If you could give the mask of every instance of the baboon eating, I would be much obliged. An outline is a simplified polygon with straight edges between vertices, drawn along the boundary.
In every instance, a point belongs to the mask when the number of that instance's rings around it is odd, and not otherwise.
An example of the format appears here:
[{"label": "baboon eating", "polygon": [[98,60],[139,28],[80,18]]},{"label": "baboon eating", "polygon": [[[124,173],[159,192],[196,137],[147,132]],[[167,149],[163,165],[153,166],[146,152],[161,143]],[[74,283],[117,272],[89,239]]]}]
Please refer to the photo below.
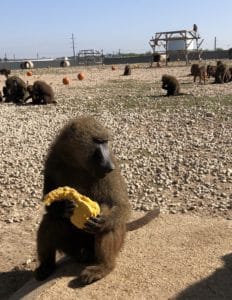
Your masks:
[{"label": "baboon eating", "polygon": [[5,86],[3,88],[3,97],[5,98],[5,102],[12,102],[17,104],[22,103],[25,101],[27,94],[27,90],[26,83],[20,78],[16,76],[10,76],[12,77],[8,77],[5,82]]},{"label": "baboon eating", "polygon": [[43,195],[47,194],[52,190],[64,186],[70,186],[98,203],[101,209],[101,213],[98,217],[89,219],[85,224],[84,230],[79,229],[71,223],[70,218],[74,209],[74,204],[67,199],[57,202],[53,202],[50,206],[46,206],[46,213],[43,217],[37,233],[37,252],[40,265],[35,271],[35,277],[39,280],[45,280],[54,270],[56,265],[55,256],[57,249],[75,258],[80,262],[89,264],[82,272],[79,279],[82,284],[89,284],[104,277],[114,268],[116,258],[124,242],[126,231],[137,229],[154,219],[160,213],[157,209],[150,212],[136,221],[127,224],[130,212],[126,185],[122,176],[117,162],[108,145],[109,133],[104,127],[91,117],[80,117],[69,122],[60,132],[51,146],[45,162]]},{"label": "baboon eating", "polygon": [[167,91],[167,96],[175,96],[179,94],[180,92],[180,85],[176,77],[169,75],[163,75],[162,78],[162,89],[168,90]]},{"label": "baboon eating", "polygon": [[131,75],[131,69],[130,65],[126,65],[124,71],[124,75],[123,73],[124,76]]},{"label": "baboon eating", "polygon": [[54,99],[54,93],[52,87],[45,82],[43,81],[38,81],[40,80],[36,81],[35,81],[33,85],[28,85],[27,88],[28,93],[29,91],[29,96],[25,99],[25,103],[28,99],[32,98],[32,104],[36,105],[37,104],[48,104],[52,103],[56,104],[57,103]]},{"label": "baboon eating", "polygon": [[11,74],[11,70],[10,69],[2,68],[4,69],[0,69],[0,74],[3,75],[4,75],[7,79],[10,74]]},{"label": "baboon eating", "polygon": [[72,202],[64,199],[63,201],[55,202],[48,207],[46,207],[47,211],[43,218],[38,231],[37,242],[37,248],[40,265],[35,271],[35,275],[38,280],[43,280],[51,274],[55,268],[55,254],[57,249],[67,254],[75,257],[78,261],[92,263],[81,272],[80,279],[83,284],[87,284],[100,279],[105,276],[114,268],[116,257],[123,244],[126,231],[126,222],[128,218],[130,209],[127,194],[126,186],[120,173],[119,166],[110,150],[108,145],[109,135],[106,129],[91,117],[79,118],[68,123],[59,134],[50,149],[45,163],[44,178],[44,186],[43,193],[44,195],[56,188],[63,186],[69,186],[74,188],[81,193],[98,202],[101,209],[101,213],[99,217],[89,219],[85,225],[85,231],[79,229],[73,225],[69,219],[73,212],[74,206]]},{"label": "baboon eating", "polygon": [[227,64],[223,64],[220,60],[219,62],[218,60],[215,74],[215,83],[226,83],[230,81],[231,79],[231,74],[229,68],[225,65]]},{"label": "baboon eating", "polygon": [[197,64],[193,64],[191,67],[191,75],[195,76],[194,77],[194,82],[196,82],[196,78],[199,77],[199,82],[200,84],[203,79],[205,85],[206,75],[207,75],[205,66],[200,66]]}]

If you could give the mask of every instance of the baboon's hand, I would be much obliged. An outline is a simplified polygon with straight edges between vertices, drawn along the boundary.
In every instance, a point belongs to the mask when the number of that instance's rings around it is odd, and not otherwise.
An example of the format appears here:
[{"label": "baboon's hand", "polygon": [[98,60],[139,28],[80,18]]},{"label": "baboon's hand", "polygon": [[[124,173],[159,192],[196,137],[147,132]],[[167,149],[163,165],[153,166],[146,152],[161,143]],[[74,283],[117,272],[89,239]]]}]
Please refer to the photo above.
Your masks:
[{"label": "baboon's hand", "polygon": [[85,222],[84,230],[88,232],[88,233],[95,234],[101,233],[107,231],[109,231],[113,229],[113,223],[111,218],[108,216],[100,215],[96,217],[90,217],[86,223]]},{"label": "baboon's hand", "polygon": [[49,214],[50,214],[54,217],[61,218],[70,218],[73,214],[75,206],[75,204],[73,201],[67,200],[63,199],[65,200],[54,202],[49,206],[46,207],[47,210]]}]

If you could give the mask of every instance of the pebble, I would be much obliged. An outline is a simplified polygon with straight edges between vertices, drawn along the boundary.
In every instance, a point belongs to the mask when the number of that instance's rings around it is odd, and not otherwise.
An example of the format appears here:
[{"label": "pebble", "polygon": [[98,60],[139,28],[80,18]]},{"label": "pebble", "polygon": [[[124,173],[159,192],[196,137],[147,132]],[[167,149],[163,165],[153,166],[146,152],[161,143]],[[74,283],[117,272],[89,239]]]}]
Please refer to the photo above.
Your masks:
[{"label": "pebble", "polygon": [[[147,211],[158,205],[163,213],[187,213],[219,215],[229,218],[229,212],[231,208],[232,190],[231,185],[232,169],[231,152],[227,150],[232,148],[232,134],[231,107],[218,100],[217,108],[211,113],[211,98],[205,97],[203,106],[195,106],[190,103],[190,98],[174,99],[175,105],[165,103],[170,100],[161,98],[155,100],[151,97],[143,96],[150,93],[154,95],[157,91],[155,86],[151,85],[146,81],[142,82],[136,81],[132,87],[127,85],[126,79],[121,83],[116,81],[106,89],[96,82],[87,84],[87,79],[78,90],[68,89],[64,90],[63,86],[54,83],[54,87],[58,104],[54,106],[16,106],[10,103],[1,103],[1,131],[0,138],[1,148],[0,171],[0,219],[8,223],[21,222],[35,213],[41,205],[41,199],[43,184],[43,166],[47,151],[57,132],[69,119],[79,115],[88,114],[92,115],[109,128],[112,133],[112,148],[120,163],[128,188],[129,199],[133,209]],[[193,87],[195,95],[205,87]],[[179,101],[183,101],[183,105],[178,105]],[[117,96],[123,94],[121,98]]]}]

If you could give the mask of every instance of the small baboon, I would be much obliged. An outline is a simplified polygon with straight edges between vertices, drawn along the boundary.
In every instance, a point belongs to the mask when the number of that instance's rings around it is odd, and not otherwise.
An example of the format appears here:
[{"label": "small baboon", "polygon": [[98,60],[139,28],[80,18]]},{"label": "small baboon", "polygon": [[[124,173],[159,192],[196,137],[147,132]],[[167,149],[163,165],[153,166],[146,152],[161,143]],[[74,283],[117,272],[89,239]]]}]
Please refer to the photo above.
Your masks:
[{"label": "small baboon", "polygon": [[10,74],[11,74],[11,70],[10,69],[2,68],[4,69],[0,69],[0,74],[3,75],[4,75],[7,79]]},{"label": "small baboon", "polygon": [[167,75],[166,74],[162,76],[162,89],[168,90],[167,91],[167,96],[175,96],[179,94],[180,92],[180,85],[178,81],[175,76]]},{"label": "small baboon", "polygon": [[230,81],[231,79],[231,73],[229,69],[226,64],[225,64],[220,61],[218,61],[217,64],[215,75],[215,83],[226,83]]},{"label": "small baboon", "polygon": [[40,80],[36,81],[35,81],[33,85],[28,85],[27,88],[28,93],[29,91],[29,96],[25,99],[25,103],[28,99],[32,98],[32,104],[48,104],[52,103],[56,104],[57,103],[54,99],[54,93],[52,88],[50,85],[43,81],[38,81]]},{"label": "small baboon", "polygon": [[128,199],[126,186],[120,172],[119,165],[110,150],[108,145],[109,137],[108,131],[100,124],[91,117],[84,118],[78,118],[70,122],[63,128],[51,147],[45,163],[44,176],[44,184],[43,195],[58,187],[65,186],[69,186],[76,189],[83,194],[98,202],[101,209],[101,213],[99,217],[89,219],[85,225],[85,230],[80,230],[72,224],[69,218],[73,212],[74,206],[72,202],[64,199],[63,201],[55,202],[48,207],[46,207],[47,211],[43,218],[38,231],[37,240],[37,248],[40,265],[35,271],[35,275],[38,280],[43,280],[51,274],[55,268],[55,256],[57,249],[67,254],[73,256],[80,261],[93,264],[88,266],[80,274],[80,279],[83,284],[87,284],[100,279],[105,276],[114,268],[116,257],[123,244],[126,231],[126,223],[128,219],[130,208]]},{"label": "small baboon", "polygon": [[217,66],[216,68],[216,66],[208,65],[207,66],[207,76],[208,78],[213,77],[215,77],[216,71]]},{"label": "small baboon", "polygon": [[5,102],[12,102],[17,104],[22,103],[24,103],[25,100],[27,95],[27,90],[26,83],[20,78],[16,76],[10,76],[12,77],[8,77],[5,82],[5,86],[3,88],[3,97],[5,98]]},{"label": "small baboon", "polygon": [[193,64],[191,68],[191,73],[194,77],[194,82],[196,82],[196,78],[199,77],[199,83],[203,82],[201,81],[203,80],[205,85],[206,75],[207,77],[206,68],[205,66],[200,66],[197,64]]},{"label": "small baboon", "polygon": [[126,65],[124,71],[124,75],[123,73],[124,76],[131,75],[131,69],[130,65]]}]

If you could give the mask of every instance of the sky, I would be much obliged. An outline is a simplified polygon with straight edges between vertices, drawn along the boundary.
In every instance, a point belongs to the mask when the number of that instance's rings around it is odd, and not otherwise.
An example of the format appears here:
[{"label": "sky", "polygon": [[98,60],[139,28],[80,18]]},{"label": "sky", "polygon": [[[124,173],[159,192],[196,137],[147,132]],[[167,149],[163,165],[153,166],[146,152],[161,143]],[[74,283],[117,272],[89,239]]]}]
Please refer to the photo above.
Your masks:
[{"label": "sky", "polygon": [[191,1],[187,0],[116,0],[67,0],[63,1],[57,0],[12,0],[10,1],[1,1],[1,11],[0,26],[1,30],[0,41],[0,59],[7,55],[7,58],[24,58],[49,57],[71,56],[73,53],[71,36],[74,35],[74,41],[76,53],[82,49],[93,49],[102,50],[106,53],[126,52],[144,53],[151,50],[149,41],[156,32],[179,30],[188,30],[192,29],[194,22],[198,27],[199,32],[204,41],[201,48],[210,50],[214,48],[214,38],[217,37],[217,47],[227,49],[232,47],[232,28],[231,24],[232,12],[232,0],[195,0]]}]

